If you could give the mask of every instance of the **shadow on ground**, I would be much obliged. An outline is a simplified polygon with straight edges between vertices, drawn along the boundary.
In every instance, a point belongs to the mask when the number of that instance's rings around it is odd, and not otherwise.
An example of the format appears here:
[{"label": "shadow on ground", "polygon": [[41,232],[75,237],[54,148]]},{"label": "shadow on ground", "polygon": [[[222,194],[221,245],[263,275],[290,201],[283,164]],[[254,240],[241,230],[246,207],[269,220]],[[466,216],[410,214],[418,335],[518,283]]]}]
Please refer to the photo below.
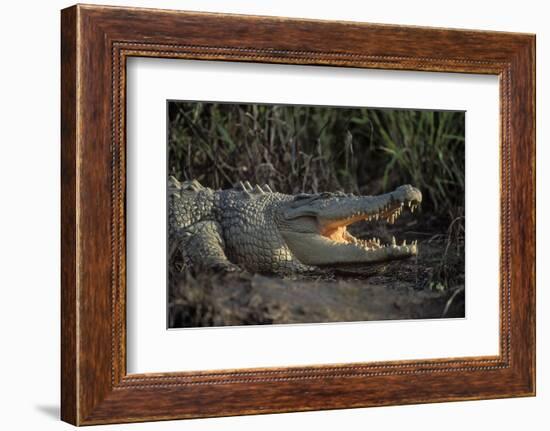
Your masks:
[{"label": "shadow on ground", "polygon": [[36,410],[40,412],[51,419],[54,419],[59,420],[60,418],[60,407],[57,405],[39,405],[35,406]]}]

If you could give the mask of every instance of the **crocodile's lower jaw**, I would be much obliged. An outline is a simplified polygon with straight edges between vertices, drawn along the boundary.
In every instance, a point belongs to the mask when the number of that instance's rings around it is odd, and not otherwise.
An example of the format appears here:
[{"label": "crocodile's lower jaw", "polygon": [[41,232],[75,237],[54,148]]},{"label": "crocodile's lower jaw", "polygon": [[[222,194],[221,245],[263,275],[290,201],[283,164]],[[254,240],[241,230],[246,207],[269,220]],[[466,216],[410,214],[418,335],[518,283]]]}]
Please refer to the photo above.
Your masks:
[{"label": "crocodile's lower jaw", "polygon": [[365,240],[357,238],[348,232],[346,227],[341,227],[335,235],[335,233],[329,234],[331,235],[322,234],[322,236],[330,241],[331,245],[345,245],[351,247],[359,248],[374,255],[383,255],[384,253],[389,256],[403,252],[411,255],[415,255],[417,251],[417,240],[408,243],[404,240],[398,244],[394,236],[389,244],[383,244],[379,238],[373,237]]},{"label": "crocodile's lower jaw", "polygon": [[390,260],[407,258],[417,254],[417,247],[416,243],[404,245],[391,244],[372,247],[351,242],[343,242],[333,241],[321,235],[312,233],[281,232],[286,242],[294,256],[303,264],[316,266],[346,264],[354,264],[384,262]]}]

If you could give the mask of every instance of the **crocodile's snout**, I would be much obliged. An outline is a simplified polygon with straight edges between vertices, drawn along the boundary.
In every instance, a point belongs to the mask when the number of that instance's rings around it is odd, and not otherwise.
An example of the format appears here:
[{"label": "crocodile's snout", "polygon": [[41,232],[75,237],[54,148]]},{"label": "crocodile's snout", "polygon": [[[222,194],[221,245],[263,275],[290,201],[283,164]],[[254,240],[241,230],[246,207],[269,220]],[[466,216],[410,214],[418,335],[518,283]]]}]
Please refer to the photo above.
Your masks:
[{"label": "crocodile's snout", "polygon": [[417,253],[417,241],[408,244],[404,241],[400,243],[393,237],[390,243],[385,244],[378,238],[374,237],[367,240],[356,238],[347,230],[348,226],[359,221],[375,222],[382,221],[392,224],[406,210],[415,211],[422,201],[422,193],[410,185],[402,185],[390,193],[374,196],[353,196],[342,194],[327,194],[313,197],[299,205],[294,205],[286,215],[285,223],[281,228],[281,232],[293,254],[301,261],[309,265],[327,265],[376,262],[413,256]]}]

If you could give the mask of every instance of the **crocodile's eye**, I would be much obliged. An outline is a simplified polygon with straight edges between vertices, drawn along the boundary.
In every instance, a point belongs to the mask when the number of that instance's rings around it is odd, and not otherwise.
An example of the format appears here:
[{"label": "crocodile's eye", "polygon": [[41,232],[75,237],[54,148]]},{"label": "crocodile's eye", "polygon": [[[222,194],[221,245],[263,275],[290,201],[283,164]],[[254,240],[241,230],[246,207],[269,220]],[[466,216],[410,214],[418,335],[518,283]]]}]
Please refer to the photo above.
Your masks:
[{"label": "crocodile's eye", "polygon": [[335,192],[324,192],[317,196],[320,198],[325,199],[337,197],[346,197],[349,195],[342,191],[337,191]]},{"label": "crocodile's eye", "polygon": [[319,199],[328,199],[336,197],[341,197],[352,196],[354,195],[350,194],[349,195],[342,191],[337,191],[335,192],[322,192],[317,194],[313,194],[303,193],[299,194],[294,197],[294,201],[301,204],[305,202],[312,202]]},{"label": "crocodile's eye", "polygon": [[320,198],[320,194],[312,194],[302,193],[297,195],[296,195],[294,199],[290,204],[292,208],[296,208],[301,206],[306,205]]},{"label": "crocodile's eye", "polygon": [[299,194],[294,197],[294,201],[302,200],[311,198],[315,195],[308,194],[306,193],[302,193],[300,194]]}]

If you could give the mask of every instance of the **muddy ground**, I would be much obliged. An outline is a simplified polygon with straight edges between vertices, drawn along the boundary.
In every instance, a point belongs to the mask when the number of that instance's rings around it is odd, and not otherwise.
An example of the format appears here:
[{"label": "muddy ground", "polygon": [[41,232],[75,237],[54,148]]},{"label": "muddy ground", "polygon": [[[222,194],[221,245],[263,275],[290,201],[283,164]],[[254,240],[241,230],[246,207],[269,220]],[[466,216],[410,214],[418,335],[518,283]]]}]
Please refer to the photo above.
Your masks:
[{"label": "muddy ground", "polygon": [[399,241],[418,239],[419,254],[415,257],[382,265],[357,267],[342,267],[312,275],[284,277],[248,273],[210,274],[193,274],[186,270],[172,277],[169,290],[169,327],[197,327],[216,326],[365,321],[464,317],[465,303],[464,274],[464,244],[462,239],[453,235],[451,231],[438,234],[431,231],[429,220],[423,227],[405,219],[398,226],[379,228],[375,232],[359,224],[352,233],[361,238],[376,236],[387,242],[395,234]]}]

